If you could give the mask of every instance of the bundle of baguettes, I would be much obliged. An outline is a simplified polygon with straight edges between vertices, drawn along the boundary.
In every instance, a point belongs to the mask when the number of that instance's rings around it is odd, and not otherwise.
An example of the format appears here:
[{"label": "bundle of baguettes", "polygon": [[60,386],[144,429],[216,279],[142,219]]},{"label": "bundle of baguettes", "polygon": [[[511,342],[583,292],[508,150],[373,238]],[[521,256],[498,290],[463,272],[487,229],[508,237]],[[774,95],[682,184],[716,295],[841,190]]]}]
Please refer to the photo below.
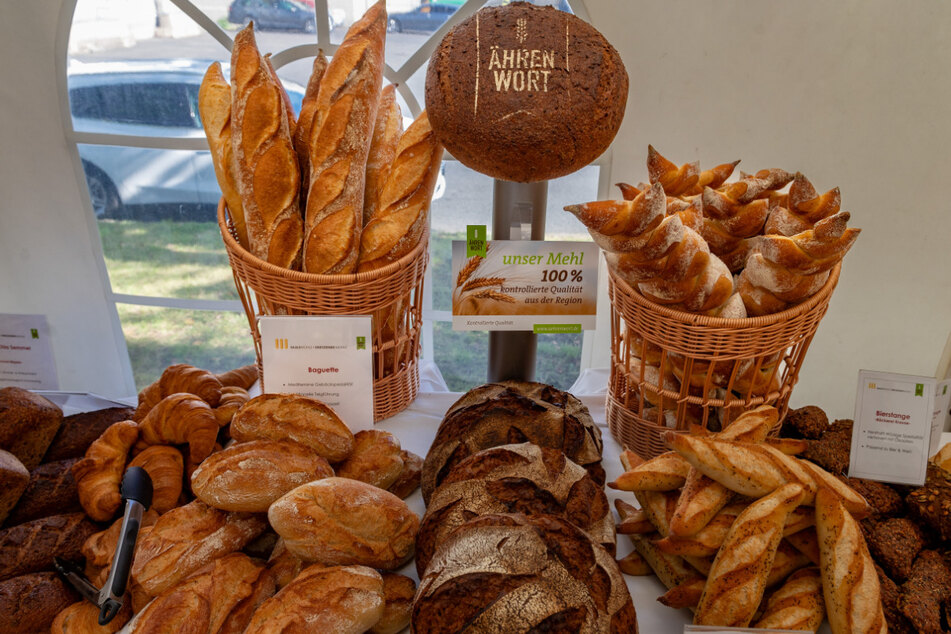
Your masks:
[{"label": "bundle of baguettes", "polygon": [[[258,258],[284,268],[318,274],[345,274],[376,269],[401,259],[423,240],[429,223],[428,213],[443,151],[436,142],[424,111],[404,133],[394,85],[382,88],[387,17],[384,1],[379,1],[353,24],[329,63],[321,51],[313,64],[298,122],[268,56],[262,56],[255,43],[252,23],[236,36],[232,54],[230,83],[226,81],[217,62],[208,69],[199,94],[199,106],[219,183],[240,244]],[[395,311],[379,316],[391,331],[397,330]]]},{"label": "bundle of baguettes", "polygon": [[833,634],[886,632],[878,577],[857,520],[871,512],[864,498],[823,468],[794,456],[807,444],[767,438],[778,419],[776,408],[762,406],[740,416],[718,435],[698,436],[668,432],[664,437],[673,451],[644,462],[628,451],[621,455],[626,471],[610,486],[633,492],[640,508],[619,501],[617,505],[621,520],[617,532],[630,535],[636,550],[621,561],[628,574],[655,574],[669,589],[659,600],[670,607],[693,609],[695,624],[726,627],[760,627],[816,631],[827,615]]},{"label": "bundle of baguettes", "polygon": [[677,166],[649,145],[647,164],[649,184],[619,184],[623,200],[592,202],[564,207],[586,225],[614,272],[648,300],[678,310],[718,317],[741,318],[773,314],[799,304],[818,292],[854,242],[860,230],[846,227],[849,213],[839,213],[841,198],[838,188],[820,195],[804,176],[770,168],[729,181],[739,160],[702,171],[697,162]]}]

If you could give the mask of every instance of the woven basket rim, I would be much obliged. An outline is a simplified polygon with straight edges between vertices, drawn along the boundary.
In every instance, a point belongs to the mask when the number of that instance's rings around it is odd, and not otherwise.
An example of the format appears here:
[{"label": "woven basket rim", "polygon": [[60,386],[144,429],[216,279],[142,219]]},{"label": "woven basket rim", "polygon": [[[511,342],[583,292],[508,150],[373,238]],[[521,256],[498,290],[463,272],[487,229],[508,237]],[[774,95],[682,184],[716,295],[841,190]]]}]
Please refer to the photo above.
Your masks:
[{"label": "woven basket rim", "polygon": [[422,251],[428,247],[428,228],[415,248],[398,260],[378,269],[353,274],[316,274],[290,270],[267,262],[254,255],[239,244],[232,233],[233,223],[223,197],[218,201],[217,220],[227,251],[247,265],[268,274],[299,282],[320,285],[345,285],[373,281],[387,276],[404,268],[417,259]]},{"label": "woven basket rim", "polygon": [[840,261],[830,271],[829,277],[820,290],[806,300],[783,311],[757,317],[735,318],[715,317],[671,309],[666,306],[649,301],[638,291],[634,289],[609,266],[607,267],[610,281],[616,285],[640,307],[663,317],[689,325],[714,328],[737,329],[759,328],[787,321],[812,310],[818,305],[827,301],[838,281],[841,265]]}]

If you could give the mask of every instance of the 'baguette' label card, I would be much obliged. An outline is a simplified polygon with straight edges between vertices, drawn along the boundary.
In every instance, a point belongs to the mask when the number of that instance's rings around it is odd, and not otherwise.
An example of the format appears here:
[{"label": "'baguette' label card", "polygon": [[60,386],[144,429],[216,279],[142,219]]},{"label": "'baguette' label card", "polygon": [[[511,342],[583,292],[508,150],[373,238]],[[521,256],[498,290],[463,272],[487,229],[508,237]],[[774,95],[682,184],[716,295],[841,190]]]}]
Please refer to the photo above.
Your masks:
[{"label": "'baguette' label card", "polygon": [[859,374],[851,446],[849,476],[894,483],[921,486],[925,480],[927,463],[932,443],[932,429],[935,418],[936,384],[935,378],[860,370]]},{"label": "'baguette' label card", "polygon": [[373,428],[373,401],[371,316],[263,316],[259,319],[262,347],[263,385],[268,393],[294,393],[317,399],[332,407],[353,432]]},{"label": "'baguette' label card", "polygon": [[520,241],[489,241],[484,243],[484,252],[472,255],[471,241],[452,241],[452,309],[454,330],[527,330],[542,333],[578,332],[595,327],[597,292],[598,247],[592,242]]}]

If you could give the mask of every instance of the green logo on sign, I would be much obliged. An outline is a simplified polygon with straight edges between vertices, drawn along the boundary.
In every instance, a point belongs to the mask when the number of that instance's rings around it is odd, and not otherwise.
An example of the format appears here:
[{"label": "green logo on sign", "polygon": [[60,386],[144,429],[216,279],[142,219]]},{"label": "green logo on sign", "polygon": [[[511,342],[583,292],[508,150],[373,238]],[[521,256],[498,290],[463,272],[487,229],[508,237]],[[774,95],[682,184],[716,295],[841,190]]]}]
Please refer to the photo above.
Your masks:
[{"label": "green logo on sign", "polygon": [[356,336],[356,346],[357,350],[362,350],[366,349],[366,338],[363,336]]},{"label": "green logo on sign", "polygon": [[486,240],[487,234],[485,225],[467,225],[466,257],[468,258],[476,256],[485,257],[487,247]]},{"label": "green logo on sign", "polygon": [[920,383],[917,383],[915,389],[915,396],[923,396],[923,393],[924,385]]},{"label": "green logo on sign", "polygon": [[39,336],[38,331],[35,327],[30,329],[32,339],[39,339]]}]

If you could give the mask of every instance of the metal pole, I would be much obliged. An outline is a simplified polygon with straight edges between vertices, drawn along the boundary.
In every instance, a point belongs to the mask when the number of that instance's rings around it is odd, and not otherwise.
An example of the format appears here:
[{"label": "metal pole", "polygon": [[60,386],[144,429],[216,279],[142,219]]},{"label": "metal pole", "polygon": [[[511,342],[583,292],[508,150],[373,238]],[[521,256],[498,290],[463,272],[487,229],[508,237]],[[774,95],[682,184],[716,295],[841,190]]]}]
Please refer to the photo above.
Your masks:
[{"label": "metal pole", "polygon": [[[543,240],[545,235],[545,219],[547,199],[547,181],[520,183],[494,180],[492,240]],[[489,333],[488,368],[488,380],[492,382],[504,380],[517,380],[530,381],[535,379],[537,336],[531,331],[494,331]]]}]

